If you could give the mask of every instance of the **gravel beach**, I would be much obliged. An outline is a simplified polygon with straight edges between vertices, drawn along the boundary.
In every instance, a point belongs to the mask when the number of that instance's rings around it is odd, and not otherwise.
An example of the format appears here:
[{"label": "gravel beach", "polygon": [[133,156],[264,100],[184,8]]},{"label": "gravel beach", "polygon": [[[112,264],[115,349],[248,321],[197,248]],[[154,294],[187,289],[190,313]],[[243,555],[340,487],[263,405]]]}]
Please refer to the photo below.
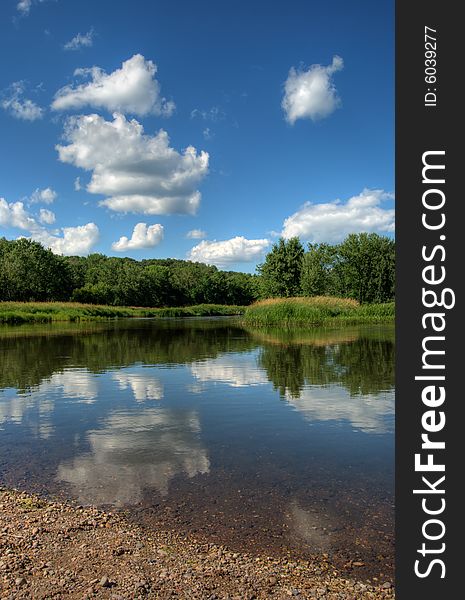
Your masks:
[{"label": "gravel beach", "polygon": [[124,514],[106,512],[90,507],[76,507],[65,503],[46,501],[22,492],[0,488],[0,600],[78,598],[82,600],[93,598],[124,600],[139,598],[170,598],[220,600],[284,599],[289,598],[336,600],[394,599],[394,590],[390,582],[357,581],[355,562],[353,579],[342,578],[323,554],[320,561],[289,561],[281,557],[232,552],[223,546],[208,544],[168,531],[150,531],[127,520]]}]

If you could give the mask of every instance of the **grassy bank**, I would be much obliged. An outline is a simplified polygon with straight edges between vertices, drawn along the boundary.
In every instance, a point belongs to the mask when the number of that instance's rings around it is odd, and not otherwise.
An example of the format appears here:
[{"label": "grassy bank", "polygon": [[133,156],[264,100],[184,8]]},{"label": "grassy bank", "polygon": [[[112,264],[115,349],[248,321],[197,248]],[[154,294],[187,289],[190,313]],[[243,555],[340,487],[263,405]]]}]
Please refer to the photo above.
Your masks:
[{"label": "grassy bank", "polygon": [[267,327],[279,326],[281,327],[343,324],[358,324],[377,323],[393,321],[395,314],[395,307],[394,302],[381,304],[372,304],[360,305],[356,300],[320,296],[322,297],[301,297],[282,299],[269,299],[257,302],[246,308],[244,316],[244,323],[248,325]]},{"label": "grassy bank", "polygon": [[152,308],[126,307],[118,307],[77,303],[43,302],[31,302],[27,303],[17,302],[0,302],[0,323],[5,324],[40,323],[45,323],[54,321],[69,322],[123,318],[140,317],[183,317],[206,316],[221,316],[240,315],[244,313],[245,307],[208,304],[184,307]]}]

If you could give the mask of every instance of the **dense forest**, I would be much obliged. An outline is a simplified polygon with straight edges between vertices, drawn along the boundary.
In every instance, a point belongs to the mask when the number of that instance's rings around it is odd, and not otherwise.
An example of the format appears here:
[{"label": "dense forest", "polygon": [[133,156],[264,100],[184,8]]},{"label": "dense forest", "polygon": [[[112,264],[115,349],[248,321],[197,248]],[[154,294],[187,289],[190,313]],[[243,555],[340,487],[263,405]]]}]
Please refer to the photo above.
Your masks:
[{"label": "dense forest", "polygon": [[385,302],[394,299],[395,281],[395,242],[390,238],[363,233],[350,235],[340,244],[309,244],[306,249],[298,238],[282,239],[276,242],[255,274],[219,270],[216,266],[176,259],[147,259],[138,261],[130,258],[109,257],[102,254],[92,254],[86,257],[56,255],[37,242],[23,238],[11,241],[0,237],[0,301],[41,301],[56,300],[120,306],[186,306],[206,303],[210,304],[247,305],[260,298],[325,295],[353,298],[362,303]]}]

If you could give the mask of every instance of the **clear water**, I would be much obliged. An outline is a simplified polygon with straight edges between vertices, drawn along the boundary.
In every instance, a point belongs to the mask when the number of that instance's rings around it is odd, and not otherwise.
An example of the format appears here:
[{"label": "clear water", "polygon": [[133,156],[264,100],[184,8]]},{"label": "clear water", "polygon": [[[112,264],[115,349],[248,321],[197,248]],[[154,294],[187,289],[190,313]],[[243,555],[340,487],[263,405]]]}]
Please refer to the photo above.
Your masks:
[{"label": "clear water", "polygon": [[78,503],[130,508],[132,517],[152,526],[176,528],[232,547],[296,553],[305,557],[326,551],[341,568],[350,560],[364,561],[368,573],[391,574],[393,554],[394,418],[394,331],[389,326],[351,327],[290,332],[244,329],[233,319],[131,320],[99,324],[4,327],[0,329],[0,483],[31,491],[65,497]]}]

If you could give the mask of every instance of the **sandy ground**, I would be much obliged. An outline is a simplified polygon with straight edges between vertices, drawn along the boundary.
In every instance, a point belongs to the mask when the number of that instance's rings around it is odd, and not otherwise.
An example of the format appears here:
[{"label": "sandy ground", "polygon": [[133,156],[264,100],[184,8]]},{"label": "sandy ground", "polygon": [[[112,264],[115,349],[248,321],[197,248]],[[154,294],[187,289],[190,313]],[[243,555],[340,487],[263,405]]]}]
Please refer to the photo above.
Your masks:
[{"label": "sandy ground", "polygon": [[47,502],[26,493],[0,488],[0,600],[78,598],[82,600],[93,598],[124,600],[140,598],[170,598],[216,600],[289,599],[354,600],[394,598],[394,590],[389,582],[369,583],[341,577],[324,554],[319,561],[298,561],[270,556],[232,552],[223,546],[203,543],[170,531],[152,531],[129,522],[124,515],[55,502]]}]

